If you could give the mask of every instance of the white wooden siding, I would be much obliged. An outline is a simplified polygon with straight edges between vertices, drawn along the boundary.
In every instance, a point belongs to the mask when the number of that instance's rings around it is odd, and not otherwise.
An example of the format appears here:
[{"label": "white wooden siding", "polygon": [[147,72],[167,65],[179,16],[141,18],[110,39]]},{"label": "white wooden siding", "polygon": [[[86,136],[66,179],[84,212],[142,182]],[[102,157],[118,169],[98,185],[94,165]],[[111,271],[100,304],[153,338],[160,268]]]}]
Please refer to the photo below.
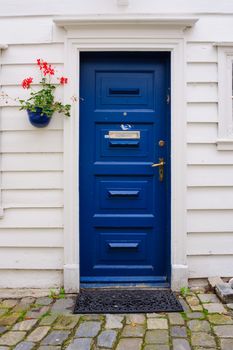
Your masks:
[{"label": "white wooden siding", "polygon": [[223,210],[224,209],[228,210],[233,208],[233,187],[215,187],[217,186],[209,187],[204,186],[200,187],[190,187],[188,192],[187,199],[187,208],[190,210],[201,209],[205,210],[212,209],[219,209]]},{"label": "white wooden siding", "polygon": [[12,18],[1,19],[0,26],[0,42],[6,42],[9,44],[19,44],[38,43],[42,44],[52,42],[52,31],[51,20],[48,18],[41,18],[37,17],[31,18],[22,17],[20,18],[14,18],[12,23]]},{"label": "white wooden siding", "polygon": [[212,233],[208,232],[203,233],[202,231],[198,233],[188,233],[188,254],[191,256],[195,256],[206,255],[204,256],[213,255],[233,255],[233,232],[216,232]]},{"label": "white wooden siding", "polygon": [[18,189],[16,190],[2,190],[2,199],[5,208],[38,208],[59,208],[63,207],[63,191],[59,189],[57,190],[47,189],[37,190],[39,189],[33,190]]},{"label": "white wooden siding", "polygon": [[214,102],[215,103],[205,103],[207,102],[201,103],[193,103],[189,102],[188,104],[187,102],[187,121],[190,122],[198,122],[200,123],[213,122],[213,123],[218,121],[218,104]]},{"label": "white wooden siding", "polygon": [[215,47],[210,43],[212,42],[203,42],[203,40],[197,42],[189,40],[187,47],[187,62],[188,64],[193,63],[217,63],[217,51]]},{"label": "white wooden siding", "polygon": [[[51,288],[51,286],[56,287],[60,287],[63,283],[63,273],[59,270],[32,270],[20,269],[16,270],[15,267],[12,269],[0,269],[0,288]],[[43,257],[40,258],[43,259]]]},{"label": "white wooden siding", "polygon": [[201,143],[203,144],[208,143],[213,143],[216,141],[217,135],[217,124],[215,123],[199,123],[195,122],[197,123],[188,123],[187,128],[187,143],[192,143],[196,144]]},{"label": "white wooden siding", "polygon": [[0,229],[9,228],[63,228],[63,210],[60,208],[35,208],[17,208],[5,209],[4,214],[4,219],[0,221]]},{"label": "white wooden siding", "polygon": [[63,248],[63,228],[5,228],[1,231],[0,238],[0,247],[8,247],[21,248],[25,247],[29,248],[30,247],[41,248],[45,247],[50,248]]},{"label": "white wooden siding", "polygon": [[187,82],[190,83],[217,83],[218,81],[218,75],[217,64],[214,62],[215,63],[203,62],[199,63],[188,63],[187,70]]},{"label": "white wooden siding", "polygon": [[[52,269],[57,270],[61,270],[63,266],[63,249],[59,248],[51,248],[43,247],[43,249],[39,248],[30,247],[16,248],[12,247],[8,248],[9,247],[0,248],[0,253],[1,257],[0,264],[0,269],[11,269],[44,270],[50,270]],[[42,250],[44,252],[43,259],[41,255]]]},{"label": "white wooden siding", "polygon": [[[42,130],[34,128],[28,121],[26,111],[19,111],[17,102],[10,100],[8,104],[2,102],[1,115],[1,172],[2,203],[4,210],[3,217],[0,221],[0,287],[37,287],[48,288],[62,285],[63,253],[63,148],[63,117],[59,115],[54,115],[48,128]],[[63,75],[64,44],[51,43],[52,31],[51,22],[46,19],[35,19],[39,32],[35,35],[27,26],[33,19],[18,20],[11,27],[19,31],[16,35],[9,34],[12,43],[17,43],[9,45],[9,49],[2,51],[2,60],[1,79],[2,89],[15,98],[25,96],[29,93],[20,86],[24,78],[30,76],[35,77],[34,82],[38,82],[40,78],[36,64],[36,58],[42,58],[55,65],[59,75]],[[59,88],[58,96],[62,98],[63,91]],[[36,272],[37,279],[33,278]],[[24,39],[20,38],[24,35]]]},{"label": "white wooden siding", "polygon": [[46,130],[41,130],[21,131],[17,132],[13,131],[5,131],[2,135],[2,153],[19,153],[34,152],[32,153],[39,152],[44,153],[44,152],[48,153],[53,152],[62,152],[63,146],[63,135],[62,131],[54,131],[50,129]]},{"label": "white wooden siding", "polygon": [[219,275],[224,277],[233,275],[233,195],[233,157],[232,152],[226,151],[218,152],[216,145],[218,130],[218,103],[217,50],[212,43],[189,41],[187,45],[187,140],[187,210],[187,226],[188,234],[187,246],[189,278],[199,278]]},{"label": "white wooden siding", "polygon": [[188,157],[187,161],[189,165],[219,165],[222,170],[227,169],[226,167],[222,167],[222,165],[233,165],[232,162],[232,153],[228,151],[217,152],[216,149],[216,145],[215,143],[209,144],[199,144],[195,143],[193,144],[188,144],[187,147],[188,153]]},{"label": "white wooden siding", "polygon": [[217,84],[212,82],[208,83],[195,83],[197,82],[191,83],[189,82],[187,85],[187,100],[190,104],[190,102],[195,103],[204,103],[202,102],[208,103],[212,102],[210,103],[216,102],[218,101]]},{"label": "white wooden siding", "polygon": [[208,190],[207,186],[208,187],[212,186],[223,187],[228,186],[233,186],[233,166],[231,165],[227,166],[219,165],[215,165],[207,166],[203,165],[193,166],[188,166],[188,186],[191,187],[195,187],[197,186],[206,188],[206,195]]},{"label": "white wooden siding", "polygon": [[62,173],[53,171],[53,172],[38,171],[36,172],[24,172],[4,172],[2,175],[2,188],[5,189],[49,189],[61,189],[63,185],[62,177]]},{"label": "white wooden siding", "polygon": [[10,172],[11,171],[50,171],[63,171],[63,158],[62,153],[6,153],[2,154],[1,166],[2,170]]},{"label": "white wooden siding", "polygon": [[37,58],[41,58],[50,63],[56,64],[63,64],[64,60],[64,49],[62,44],[54,43],[43,43],[43,46],[39,43],[23,45],[19,44],[11,44],[7,50],[3,50],[2,53],[1,60],[3,65],[17,65],[17,67],[22,64],[25,68],[25,72],[26,74],[28,65],[35,64]]},{"label": "white wooden siding", "polygon": [[225,275],[226,276],[232,276],[232,254],[230,255],[223,254],[221,255],[202,255],[188,256],[188,262],[189,276],[192,278],[206,278],[206,276],[212,277],[218,275],[216,276],[220,276],[223,274],[223,270]]}]

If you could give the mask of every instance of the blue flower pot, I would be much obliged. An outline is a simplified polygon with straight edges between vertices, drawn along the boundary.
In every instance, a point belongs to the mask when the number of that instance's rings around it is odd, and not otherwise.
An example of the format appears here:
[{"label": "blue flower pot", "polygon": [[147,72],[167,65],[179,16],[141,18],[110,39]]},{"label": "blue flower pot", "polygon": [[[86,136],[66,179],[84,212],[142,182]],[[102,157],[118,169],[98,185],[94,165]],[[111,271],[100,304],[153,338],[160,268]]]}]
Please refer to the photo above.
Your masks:
[{"label": "blue flower pot", "polygon": [[36,108],[36,111],[34,112],[27,110],[28,115],[30,123],[34,126],[38,128],[42,128],[47,126],[50,123],[51,117],[50,117],[45,114],[41,115],[41,108]]}]

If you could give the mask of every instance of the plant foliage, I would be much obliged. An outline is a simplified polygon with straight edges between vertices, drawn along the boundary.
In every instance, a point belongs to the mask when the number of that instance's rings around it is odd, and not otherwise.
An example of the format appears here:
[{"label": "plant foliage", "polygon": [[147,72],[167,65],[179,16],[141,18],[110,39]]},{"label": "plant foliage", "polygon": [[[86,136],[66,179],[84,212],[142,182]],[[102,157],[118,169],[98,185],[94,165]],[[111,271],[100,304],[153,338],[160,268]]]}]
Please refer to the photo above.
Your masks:
[{"label": "plant foliage", "polygon": [[[46,115],[49,117],[51,117],[55,111],[56,112],[61,113],[68,117],[70,116],[71,104],[64,104],[59,101],[55,101],[54,93],[56,88],[55,83],[52,83],[52,77],[55,73],[55,69],[51,65],[44,61],[38,58],[37,63],[41,72],[41,79],[40,83],[41,89],[34,91],[31,86],[33,79],[32,77],[26,78],[22,81],[22,87],[25,89],[31,89],[30,96],[28,99],[18,99],[21,105],[20,110],[28,110],[34,112],[41,108],[41,115]],[[61,85],[65,85],[68,81],[68,79],[64,77],[57,78]]]}]

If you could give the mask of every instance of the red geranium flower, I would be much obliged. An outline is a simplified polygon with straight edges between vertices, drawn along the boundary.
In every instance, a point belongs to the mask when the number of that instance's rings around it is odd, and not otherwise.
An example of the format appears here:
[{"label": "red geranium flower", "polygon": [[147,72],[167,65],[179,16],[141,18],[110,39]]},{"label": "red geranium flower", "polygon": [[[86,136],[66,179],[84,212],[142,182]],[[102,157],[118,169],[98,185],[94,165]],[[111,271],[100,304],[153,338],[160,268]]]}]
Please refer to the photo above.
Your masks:
[{"label": "red geranium flower", "polygon": [[44,61],[41,59],[37,59],[37,63],[39,66],[40,70],[44,71],[43,72],[43,75],[46,76],[47,74],[50,75],[54,75],[55,71],[53,67],[45,61]]},{"label": "red geranium flower", "polygon": [[46,73],[50,75],[54,75],[55,72],[51,65],[48,65],[47,68]]},{"label": "red geranium flower", "polygon": [[68,78],[65,77],[61,77],[60,80],[60,84],[64,85],[68,83]]},{"label": "red geranium flower", "polygon": [[33,81],[33,78],[31,77],[27,78],[25,78],[22,82],[22,86],[24,89],[28,89]]}]

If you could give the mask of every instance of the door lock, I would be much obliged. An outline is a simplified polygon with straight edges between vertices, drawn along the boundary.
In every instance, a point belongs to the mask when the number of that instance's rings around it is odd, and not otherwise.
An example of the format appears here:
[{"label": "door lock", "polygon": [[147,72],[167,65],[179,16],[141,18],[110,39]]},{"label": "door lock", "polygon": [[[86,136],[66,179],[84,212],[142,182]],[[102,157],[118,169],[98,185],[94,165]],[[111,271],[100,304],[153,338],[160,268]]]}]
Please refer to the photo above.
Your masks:
[{"label": "door lock", "polygon": [[161,181],[162,183],[164,176],[164,166],[166,163],[164,162],[164,158],[159,158],[159,163],[156,163],[152,164],[152,167],[158,167],[159,169],[159,181]]},{"label": "door lock", "polygon": [[159,144],[160,147],[164,147],[165,143],[165,141],[163,140],[159,140],[158,144]]}]

